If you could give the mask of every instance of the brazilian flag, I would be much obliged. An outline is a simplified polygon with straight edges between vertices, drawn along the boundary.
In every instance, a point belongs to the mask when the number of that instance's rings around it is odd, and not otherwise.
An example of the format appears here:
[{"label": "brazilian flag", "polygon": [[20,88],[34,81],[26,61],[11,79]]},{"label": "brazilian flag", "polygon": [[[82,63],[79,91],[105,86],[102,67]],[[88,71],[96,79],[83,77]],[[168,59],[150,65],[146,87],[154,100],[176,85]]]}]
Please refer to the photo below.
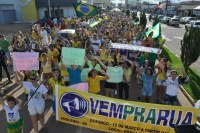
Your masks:
[{"label": "brazilian flag", "polygon": [[74,3],[74,7],[77,15],[77,17],[88,16],[95,16],[97,14],[97,10],[96,7],[85,3]]},{"label": "brazilian flag", "polygon": [[154,27],[149,29],[146,33],[147,38],[148,36],[152,31],[153,33],[153,34],[152,38],[156,38],[159,37],[160,33],[160,21],[159,23],[154,26]]}]

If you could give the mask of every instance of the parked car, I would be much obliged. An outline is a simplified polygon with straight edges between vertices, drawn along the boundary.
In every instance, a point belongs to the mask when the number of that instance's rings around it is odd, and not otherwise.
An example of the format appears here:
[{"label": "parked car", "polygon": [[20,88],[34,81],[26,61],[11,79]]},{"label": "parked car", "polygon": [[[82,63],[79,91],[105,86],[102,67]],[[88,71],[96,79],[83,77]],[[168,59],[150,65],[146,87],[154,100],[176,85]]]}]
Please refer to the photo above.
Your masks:
[{"label": "parked car", "polygon": [[197,20],[197,18],[195,17],[189,17],[185,18],[183,23],[187,23],[191,21]]},{"label": "parked car", "polygon": [[172,26],[177,26],[178,27],[180,23],[179,19],[175,18],[171,18],[169,21],[169,25]]},{"label": "parked car", "polygon": [[191,21],[187,23],[186,22],[185,28],[189,28],[193,27],[196,28],[200,28],[200,21]]},{"label": "parked car", "polygon": [[183,17],[180,19],[180,23],[184,23],[184,22],[187,17]]},{"label": "parked car", "polygon": [[167,24],[171,18],[166,16],[161,19],[161,23],[163,23]]},{"label": "parked car", "polygon": [[55,36],[53,40],[54,44],[58,39],[62,39],[66,41],[64,42],[62,43],[67,44],[67,42],[65,42],[71,37],[72,37],[76,34],[76,30],[74,29],[63,29],[65,30],[60,30]]},{"label": "parked car", "polygon": [[162,15],[158,15],[158,19],[160,20],[164,17],[166,16]]}]

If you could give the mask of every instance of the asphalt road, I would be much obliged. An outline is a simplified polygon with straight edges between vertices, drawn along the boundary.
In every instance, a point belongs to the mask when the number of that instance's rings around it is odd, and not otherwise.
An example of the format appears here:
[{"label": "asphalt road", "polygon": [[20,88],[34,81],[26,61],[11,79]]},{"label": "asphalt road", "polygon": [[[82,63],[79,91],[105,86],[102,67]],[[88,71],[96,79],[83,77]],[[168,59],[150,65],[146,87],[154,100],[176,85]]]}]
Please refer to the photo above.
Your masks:
[{"label": "asphalt road", "polygon": [[[167,26],[169,25],[163,24],[161,22],[161,29],[163,38],[167,39],[166,40],[165,46],[166,46],[178,57],[180,57],[181,53],[181,41],[183,38],[185,32],[185,28],[184,26],[186,25],[180,24],[179,27]],[[196,62],[191,65],[193,68],[199,72],[200,72],[200,57]],[[148,20],[147,27],[152,27],[152,22],[149,22]]]}]

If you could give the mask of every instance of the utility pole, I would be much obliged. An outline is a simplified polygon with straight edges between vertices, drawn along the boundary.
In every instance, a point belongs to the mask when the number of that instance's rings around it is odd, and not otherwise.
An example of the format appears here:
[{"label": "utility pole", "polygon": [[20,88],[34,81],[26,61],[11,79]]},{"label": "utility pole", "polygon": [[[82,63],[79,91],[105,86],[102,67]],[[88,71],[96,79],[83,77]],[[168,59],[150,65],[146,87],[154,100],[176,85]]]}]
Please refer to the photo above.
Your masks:
[{"label": "utility pole", "polygon": [[168,15],[168,10],[167,12],[168,4],[168,0],[166,0],[166,15]]},{"label": "utility pole", "polygon": [[49,12],[49,16],[51,19],[51,11],[50,0],[48,0],[48,4]]}]

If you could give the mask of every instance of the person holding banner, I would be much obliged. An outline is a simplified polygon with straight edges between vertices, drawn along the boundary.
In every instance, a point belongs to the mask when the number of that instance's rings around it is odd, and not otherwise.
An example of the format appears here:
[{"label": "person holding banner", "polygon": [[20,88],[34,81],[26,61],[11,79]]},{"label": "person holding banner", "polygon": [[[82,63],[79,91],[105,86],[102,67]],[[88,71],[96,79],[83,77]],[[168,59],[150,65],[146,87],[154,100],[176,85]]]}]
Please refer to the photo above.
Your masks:
[{"label": "person holding banner", "polygon": [[178,93],[179,86],[180,84],[184,84],[188,82],[188,79],[185,72],[182,68],[178,68],[182,73],[182,75],[178,76],[178,74],[176,70],[172,70],[171,73],[170,71],[171,77],[166,77],[167,81],[166,79],[166,91],[164,99],[164,104],[168,105],[172,104],[170,105],[178,105],[177,95]]},{"label": "person holding banner", "polygon": [[[145,102],[149,103],[150,101],[151,95],[152,97],[153,89],[153,81],[156,76],[157,78],[158,72],[155,74],[153,74],[153,69],[150,67],[149,67],[145,70],[145,74],[144,72],[143,74],[141,69],[138,70],[138,73],[141,77],[142,82],[143,80],[142,91],[142,101]],[[163,70],[162,72],[164,72]]]},{"label": "person holding banner", "polygon": [[102,80],[106,81],[105,80],[109,79],[109,76],[105,74],[105,76],[101,76],[97,75],[97,70],[96,69],[92,69],[88,74],[87,82],[88,82],[89,87],[88,91],[91,93],[96,94],[100,94],[100,81]]},{"label": "person holding banner", "polygon": [[[41,128],[45,130],[44,125],[44,115],[45,103],[45,99],[52,99],[52,96],[51,96],[47,94],[48,90],[42,83],[38,83],[38,80],[37,73],[32,73],[30,76],[30,82],[24,81],[23,82],[18,79],[18,75],[19,74],[15,73],[15,82],[20,85],[24,86],[27,90],[29,95],[29,99],[27,103],[28,103],[28,109],[32,122],[32,123],[35,133],[39,133],[38,126],[38,122],[39,120],[41,124]],[[44,95],[44,99],[43,97]]]}]

